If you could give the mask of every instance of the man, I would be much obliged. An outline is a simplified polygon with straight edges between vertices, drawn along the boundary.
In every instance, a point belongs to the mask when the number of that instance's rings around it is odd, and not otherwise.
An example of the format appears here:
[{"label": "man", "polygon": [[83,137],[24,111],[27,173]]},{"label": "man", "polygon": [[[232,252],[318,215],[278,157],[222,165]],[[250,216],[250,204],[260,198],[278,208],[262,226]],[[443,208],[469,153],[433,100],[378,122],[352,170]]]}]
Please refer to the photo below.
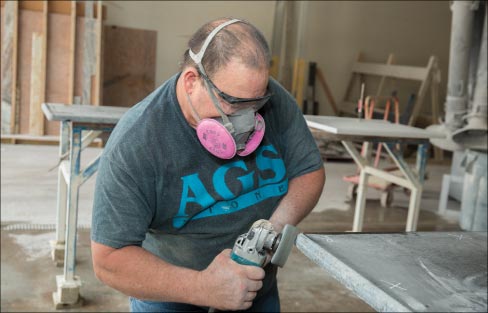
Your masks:
[{"label": "man", "polygon": [[277,82],[269,78],[270,52],[264,36],[251,24],[240,20],[219,19],[202,26],[189,41],[189,48],[185,53],[181,71],[126,113],[113,131],[102,156],[96,185],[92,226],[92,250],[94,269],[98,278],[108,285],[130,296],[131,311],[206,311],[209,307],[224,310],[280,311],[276,279],[276,267],[270,263],[264,268],[241,265],[230,259],[230,249],[239,235],[245,233],[256,220],[267,219],[279,233],[286,224],[296,225],[309,213],[317,202],[325,181],[323,165],[318,149],[294,100]]}]

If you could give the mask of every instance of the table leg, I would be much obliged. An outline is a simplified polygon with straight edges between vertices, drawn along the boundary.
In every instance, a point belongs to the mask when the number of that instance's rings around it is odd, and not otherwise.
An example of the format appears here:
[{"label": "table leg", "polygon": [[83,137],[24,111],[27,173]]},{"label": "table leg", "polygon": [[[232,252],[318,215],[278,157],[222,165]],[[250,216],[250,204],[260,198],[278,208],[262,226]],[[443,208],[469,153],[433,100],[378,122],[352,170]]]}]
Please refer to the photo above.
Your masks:
[{"label": "table leg", "polygon": [[429,145],[428,142],[424,144],[419,144],[417,152],[416,167],[418,178],[416,182],[415,187],[411,189],[411,194],[410,198],[408,214],[407,219],[406,231],[417,231],[417,226],[420,208],[420,203],[425,175],[426,162],[427,158],[427,153]]},{"label": "table leg", "polygon": [[70,167],[70,173],[69,178],[67,199],[68,209],[66,220],[66,247],[64,265],[64,274],[56,276],[57,287],[57,291],[53,293],[53,298],[56,308],[71,307],[81,305],[81,298],[79,292],[81,285],[79,277],[75,276],[76,248],[77,221],[78,207],[78,201],[79,179],[81,155],[81,129],[72,126],[71,133],[71,143],[69,163]]},{"label": "table leg", "polygon": [[[62,266],[64,262],[65,246],[66,217],[67,203],[67,182],[68,178],[63,171],[63,164],[62,162],[58,168],[58,181],[57,202],[56,237],[54,241],[50,241],[51,247],[51,255],[56,266]],[[62,121],[60,125],[59,155],[60,159],[65,155],[69,148],[69,130],[70,126],[67,121]]]},{"label": "table leg", "polygon": [[430,145],[427,143],[423,144],[421,144],[418,146],[416,162],[416,168],[418,175],[420,185],[423,185],[425,177],[425,172],[427,159],[427,155],[428,149]]},{"label": "table leg", "polygon": [[352,148],[352,143],[346,144],[346,147],[359,167],[360,167],[360,175],[358,184],[357,195],[353,224],[353,232],[358,232],[362,231],[363,222],[366,203],[366,195],[367,191],[369,174],[367,173],[365,169],[368,165],[370,161],[370,157],[372,148],[372,144],[369,142],[365,142],[363,151],[364,153],[362,156],[358,155],[356,150]]},{"label": "table leg", "polygon": [[422,188],[420,185],[419,187],[415,187],[411,189],[411,193],[410,197],[408,213],[407,220],[406,230],[407,232],[416,231],[419,214],[420,206],[419,208],[422,192]]},{"label": "table leg", "polygon": [[394,161],[411,185],[410,187],[411,193],[409,203],[408,215],[407,216],[406,231],[416,231],[419,213],[420,208],[419,208],[422,192],[423,177],[425,173],[426,157],[426,150],[428,146],[427,144],[420,144],[418,148],[417,157],[417,174],[414,173],[409,165],[405,161],[402,156],[393,144],[386,144],[385,147]]},{"label": "table leg", "polygon": [[354,216],[353,227],[353,232],[358,232],[362,231],[363,222],[364,218],[364,214],[366,201],[366,196],[368,179],[368,175],[363,168],[360,172],[360,176],[359,180],[357,196]]}]

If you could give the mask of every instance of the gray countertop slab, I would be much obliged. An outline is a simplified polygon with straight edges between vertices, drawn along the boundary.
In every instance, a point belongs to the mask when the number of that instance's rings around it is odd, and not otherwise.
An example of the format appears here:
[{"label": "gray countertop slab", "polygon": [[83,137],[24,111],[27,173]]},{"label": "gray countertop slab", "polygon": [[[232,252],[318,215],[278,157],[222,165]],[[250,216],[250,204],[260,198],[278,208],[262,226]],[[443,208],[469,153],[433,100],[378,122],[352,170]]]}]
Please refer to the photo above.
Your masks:
[{"label": "gray countertop slab", "polygon": [[300,234],[297,238],[296,244],[299,250],[375,309],[384,312],[457,312],[461,311],[480,312],[487,312],[487,232],[410,232],[408,233],[394,233],[320,234]]}]

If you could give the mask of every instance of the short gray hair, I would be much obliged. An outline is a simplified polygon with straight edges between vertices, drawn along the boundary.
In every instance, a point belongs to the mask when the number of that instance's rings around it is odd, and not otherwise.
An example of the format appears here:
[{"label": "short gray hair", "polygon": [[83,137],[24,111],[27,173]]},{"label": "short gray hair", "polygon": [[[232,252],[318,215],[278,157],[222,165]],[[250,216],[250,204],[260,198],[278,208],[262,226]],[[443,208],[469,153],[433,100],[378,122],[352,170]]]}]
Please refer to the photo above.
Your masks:
[{"label": "short gray hair", "polygon": [[[201,61],[207,75],[211,76],[228,63],[233,58],[240,59],[247,67],[257,69],[265,67],[269,68],[271,64],[271,57],[268,44],[264,36],[255,26],[244,20],[238,22],[227,26],[218,32],[209,44]],[[212,30],[222,23],[232,18],[220,18],[209,22],[200,27],[191,38],[188,43],[188,47],[183,56],[183,60],[181,64],[181,69],[191,66],[196,67],[195,63],[191,58],[189,54],[189,49],[196,53],[200,50],[205,40]]]}]

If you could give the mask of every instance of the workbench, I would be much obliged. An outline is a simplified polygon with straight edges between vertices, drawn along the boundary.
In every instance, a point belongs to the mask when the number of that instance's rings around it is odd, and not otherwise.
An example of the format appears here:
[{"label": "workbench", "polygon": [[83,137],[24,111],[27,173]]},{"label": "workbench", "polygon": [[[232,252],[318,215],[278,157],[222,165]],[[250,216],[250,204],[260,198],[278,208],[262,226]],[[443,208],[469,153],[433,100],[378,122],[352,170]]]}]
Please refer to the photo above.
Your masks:
[{"label": "workbench", "polygon": [[[406,125],[390,123],[389,121],[341,117],[305,115],[308,126],[320,131],[320,135],[327,140],[343,142],[342,143],[360,169],[354,218],[352,230],[356,232],[362,231],[364,216],[366,196],[366,191],[369,176],[375,176],[410,190],[410,197],[406,227],[406,231],[415,231],[417,227],[419,208],[422,192],[430,138],[442,138],[446,135]],[[372,143],[382,144],[400,171],[402,176],[398,176],[384,170],[372,166],[372,160],[368,157],[371,152]],[[398,144],[412,144],[417,145],[416,167],[414,171],[404,159],[402,153],[398,148]],[[361,155],[353,143],[357,141],[365,142],[365,154]]]},{"label": "workbench", "polygon": [[378,312],[487,312],[487,232],[411,232],[402,233],[299,234],[296,241],[297,248],[309,258]]},{"label": "workbench", "polygon": [[129,109],[125,107],[110,107],[86,105],[72,105],[48,103],[43,103],[42,110],[48,120],[53,121],[60,121],[59,157],[57,206],[56,239],[51,242],[53,261],[59,266],[64,264],[63,275],[56,275],[57,291],[53,293],[53,300],[56,308],[62,308],[80,305],[81,299],[79,292],[81,281],[79,277],[75,275],[76,261],[76,247],[78,204],[78,189],[85,182],[97,171],[100,155],[90,162],[84,169],[80,169],[81,159],[81,152],[103,132],[110,133],[124,113]]}]

